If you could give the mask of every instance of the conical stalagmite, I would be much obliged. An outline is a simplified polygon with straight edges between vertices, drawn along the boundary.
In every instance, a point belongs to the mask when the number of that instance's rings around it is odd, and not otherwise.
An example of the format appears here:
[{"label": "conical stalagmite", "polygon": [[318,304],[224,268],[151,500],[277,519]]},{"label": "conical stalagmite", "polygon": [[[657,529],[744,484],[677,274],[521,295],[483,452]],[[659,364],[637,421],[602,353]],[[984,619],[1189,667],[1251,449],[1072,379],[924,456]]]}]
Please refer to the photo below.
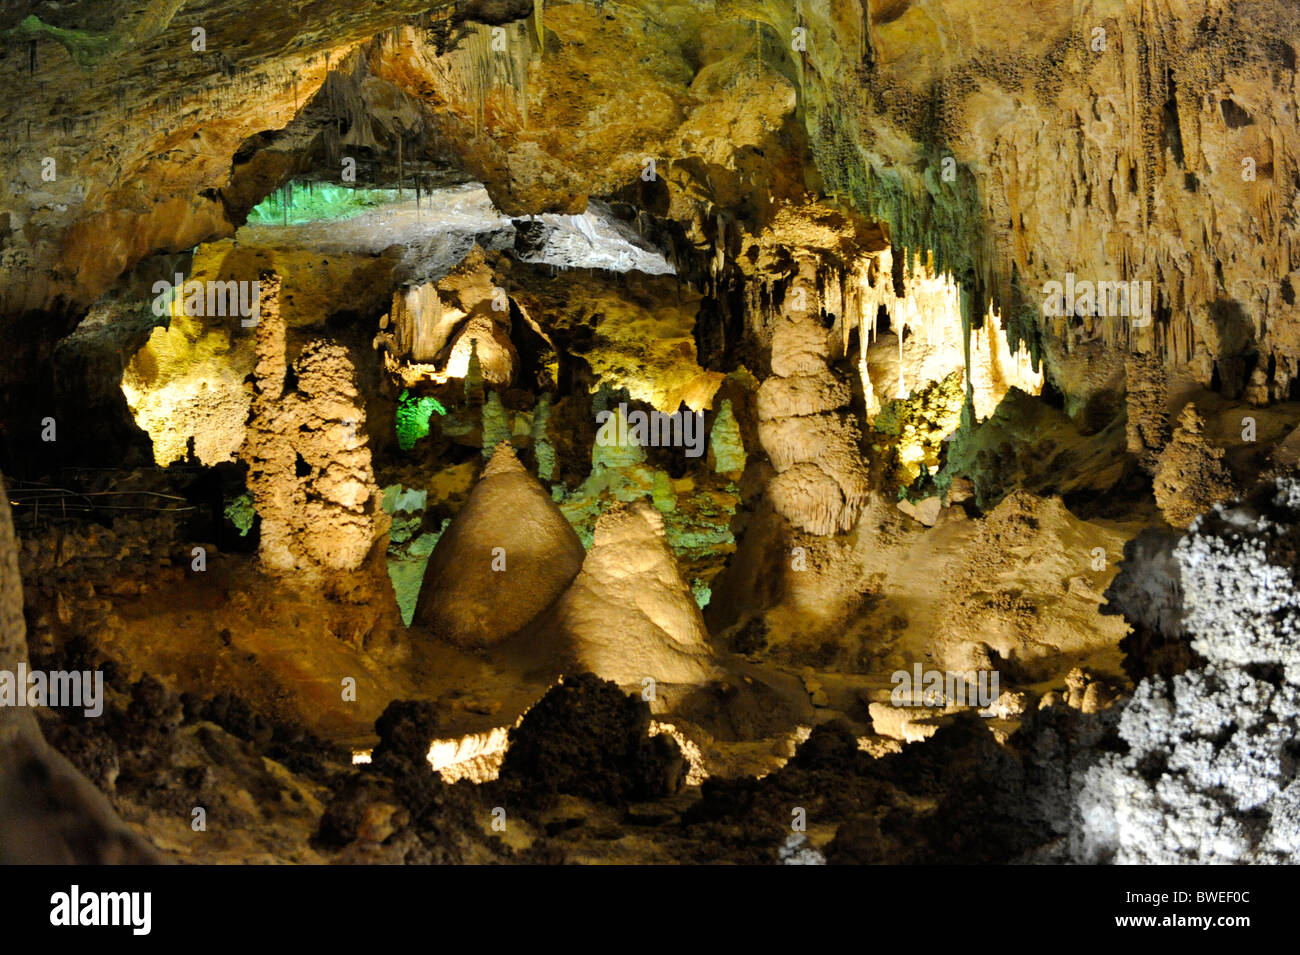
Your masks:
[{"label": "conical stalagmite", "polygon": [[704,621],[690,590],[683,581],[666,536],[661,515],[647,500],[617,506],[602,514],[597,523],[593,545],[573,583],[551,609],[502,648],[505,654],[558,674],[588,671],[626,687],[642,688],[647,678],[658,684],[693,684],[710,680],[717,672],[711,660]]},{"label": "conical stalagmite", "polygon": [[463,648],[489,647],[527,624],[565,589],[581,569],[584,555],[582,544],[545,489],[520,464],[508,442],[498,446],[464,506],[438,541],[427,566],[413,622]]}]

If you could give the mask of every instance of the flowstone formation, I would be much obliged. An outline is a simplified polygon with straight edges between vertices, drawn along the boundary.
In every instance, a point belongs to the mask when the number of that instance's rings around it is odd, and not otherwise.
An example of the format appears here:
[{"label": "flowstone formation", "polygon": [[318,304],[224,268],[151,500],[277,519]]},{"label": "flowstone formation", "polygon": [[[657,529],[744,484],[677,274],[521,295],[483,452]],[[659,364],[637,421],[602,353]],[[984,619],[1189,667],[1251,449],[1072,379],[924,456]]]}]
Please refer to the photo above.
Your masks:
[{"label": "flowstone formation", "polygon": [[1077,805],[1069,849],[1076,862],[1131,864],[1232,863],[1294,863],[1300,855],[1300,782],[1293,744],[1300,732],[1300,655],[1297,651],[1300,611],[1300,483],[1291,477],[1265,487],[1247,502],[1215,509],[1198,520],[1172,553],[1182,575],[1186,626],[1193,648],[1208,664],[1167,679],[1158,676],[1144,679],[1124,708],[1118,733],[1130,750],[1124,755],[1105,754],[1087,774]]},{"label": "flowstone formation", "polygon": [[251,350],[248,346],[249,330],[241,327],[239,317],[213,321],[185,314],[181,299],[172,305],[167,327],[154,327],[145,346],[134,354],[123,370],[121,386],[135,420],[152,438],[154,459],[161,467],[191,456],[209,465],[235,459],[242,443],[251,396],[244,382]]}]

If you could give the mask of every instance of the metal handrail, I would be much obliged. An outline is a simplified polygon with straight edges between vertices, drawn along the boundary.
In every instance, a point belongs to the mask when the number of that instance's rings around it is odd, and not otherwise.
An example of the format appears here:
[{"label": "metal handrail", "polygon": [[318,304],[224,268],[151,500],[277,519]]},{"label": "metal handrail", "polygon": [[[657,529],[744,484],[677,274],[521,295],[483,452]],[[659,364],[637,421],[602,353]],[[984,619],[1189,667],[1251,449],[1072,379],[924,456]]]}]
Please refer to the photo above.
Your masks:
[{"label": "metal handrail", "polygon": [[[34,513],[38,513],[42,504],[57,504],[62,514],[68,513],[70,503],[73,511],[111,510],[144,511],[159,513],[182,513],[199,509],[182,496],[147,490],[107,491],[78,491],[31,482],[20,482],[29,486],[12,486],[8,489],[10,506],[17,508],[31,508]],[[148,497],[181,503],[185,506],[151,506],[147,504],[112,504],[96,502],[96,498],[131,496],[131,495]]]}]

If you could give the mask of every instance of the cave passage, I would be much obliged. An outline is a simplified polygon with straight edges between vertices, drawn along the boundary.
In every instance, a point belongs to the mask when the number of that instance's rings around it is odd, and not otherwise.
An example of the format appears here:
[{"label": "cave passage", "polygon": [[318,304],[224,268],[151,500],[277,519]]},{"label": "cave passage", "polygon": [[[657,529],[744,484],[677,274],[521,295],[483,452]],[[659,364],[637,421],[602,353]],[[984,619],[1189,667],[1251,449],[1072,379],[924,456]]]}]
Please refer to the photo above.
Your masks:
[{"label": "cave passage", "polygon": [[13,89],[0,110],[0,320],[6,345],[0,423],[0,862],[251,864],[1249,864],[1298,862],[1300,442],[1300,235],[1294,3],[1284,0],[1093,7],[1026,0],[737,5],[700,2],[154,3],[23,0],[0,14],[0,51]]}]

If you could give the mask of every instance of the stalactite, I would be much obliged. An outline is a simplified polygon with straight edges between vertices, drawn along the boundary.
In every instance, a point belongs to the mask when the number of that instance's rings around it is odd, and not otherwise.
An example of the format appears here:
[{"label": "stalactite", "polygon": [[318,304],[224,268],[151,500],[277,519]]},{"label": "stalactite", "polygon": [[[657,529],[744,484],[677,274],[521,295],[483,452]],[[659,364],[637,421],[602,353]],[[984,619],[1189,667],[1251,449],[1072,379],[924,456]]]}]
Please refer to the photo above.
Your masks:
[{"label": "stalactite", "polygon": [[905,376],[903,356],[903,342],[906,325],[900,313],[896,331],[898,346],[898,385],[897,398],[906,398],[908,393],[905,384]]},{"label": "stalactite", "polygon": [[538,57],[539,61],[544,58],[545,46],[544,5],[544,0],[534,0],[533,15],[534,13],[534,25],[535,31],[538,41]]}]

